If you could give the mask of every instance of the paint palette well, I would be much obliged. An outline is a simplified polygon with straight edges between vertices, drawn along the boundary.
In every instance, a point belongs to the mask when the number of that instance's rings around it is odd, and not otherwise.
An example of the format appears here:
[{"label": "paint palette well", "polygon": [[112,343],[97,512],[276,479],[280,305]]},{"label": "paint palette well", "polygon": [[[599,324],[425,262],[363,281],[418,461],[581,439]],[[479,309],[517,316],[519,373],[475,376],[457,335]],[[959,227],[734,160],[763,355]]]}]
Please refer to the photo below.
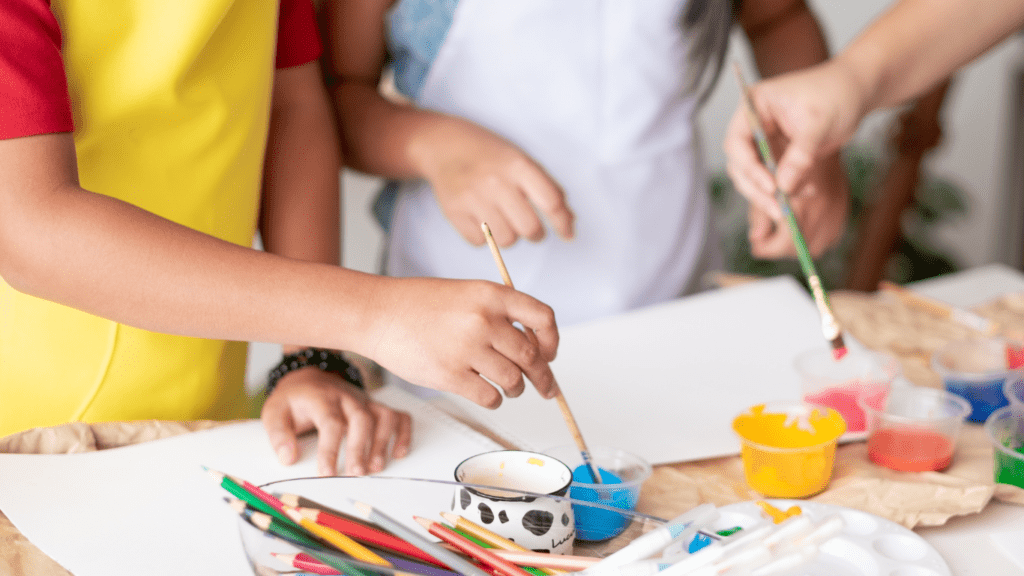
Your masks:
[{"label": "paint palette well", "polygon": [[[804,514],[817,523],[834,515],[840,515],[846,523],[841,533],[820,545],[817,557],[809,563],[778,576],[808,576],[822,574],[833,576],[952,576],[949,567],[936,550],[921,537],[905,527],[886,519],[850,508],[801,500],[766,500],[778,508],[785,510],[798,505]],[[744,527],[763,522],[765,518],[761,509],[755,502],[745,502],[719,507],[720,517],[713,526],[716,531],[737,526]]]}]

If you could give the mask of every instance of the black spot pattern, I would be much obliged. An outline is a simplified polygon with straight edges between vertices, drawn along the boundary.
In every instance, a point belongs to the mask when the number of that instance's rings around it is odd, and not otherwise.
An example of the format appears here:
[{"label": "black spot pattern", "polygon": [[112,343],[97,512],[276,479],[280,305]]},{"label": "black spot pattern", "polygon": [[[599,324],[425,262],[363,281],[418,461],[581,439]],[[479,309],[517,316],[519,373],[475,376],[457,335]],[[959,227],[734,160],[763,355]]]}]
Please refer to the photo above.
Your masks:
[{"label": "black spot pattern", "polygon": [[484,503],[480,503],[478,506],[481,521],[485,524],[489,524],[493,522],[494,518],[494,514],[492,510]]},{"label": "black spot pattern", "polygon": [[503,510],[499,512],[498,517],[499,521],[504,524],[508,522],[509,520],[508,516],[505,510]]},{"label": "black spot pattern", "polygon": [[460,505],[463,510],[467,509],[471,502],[471,496],[469,492],[464,488],[460,490]]},{"label": "black spot pattern", "polygon": [[565,513],[563,513],[561,520],[563,526],[568,526],[570,521],[569,516]]},{"label": "black spot pattern", "polygon": [[524,528],[535,535],[540,536],[548,532],[553,524],[554,516],[550,512],[538,510],[531,510],[524,515],[522,522]]}]

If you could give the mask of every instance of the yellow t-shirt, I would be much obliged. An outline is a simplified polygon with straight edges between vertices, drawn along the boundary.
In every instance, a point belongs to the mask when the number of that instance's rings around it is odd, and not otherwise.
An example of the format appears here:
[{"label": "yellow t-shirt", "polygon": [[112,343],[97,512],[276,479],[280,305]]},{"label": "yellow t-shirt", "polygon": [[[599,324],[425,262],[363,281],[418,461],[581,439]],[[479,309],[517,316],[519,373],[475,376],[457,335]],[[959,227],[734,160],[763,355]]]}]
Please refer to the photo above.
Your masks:
[{"label": "yellow t-shirt", "polygon": [[[256,226],[275,60],[278,7],[277,0],[53,0],[52,7],[63,33],[63,54],[76,129],[74,135],[82,188],[115,197],[187,226],[243,246],[251,245]],[[69,422],[141,419],[228,419],[253,413],[244,386],[246,344],[167,335],[137,329],[17,292],[0,279],[0,436],[28,428]]]}]

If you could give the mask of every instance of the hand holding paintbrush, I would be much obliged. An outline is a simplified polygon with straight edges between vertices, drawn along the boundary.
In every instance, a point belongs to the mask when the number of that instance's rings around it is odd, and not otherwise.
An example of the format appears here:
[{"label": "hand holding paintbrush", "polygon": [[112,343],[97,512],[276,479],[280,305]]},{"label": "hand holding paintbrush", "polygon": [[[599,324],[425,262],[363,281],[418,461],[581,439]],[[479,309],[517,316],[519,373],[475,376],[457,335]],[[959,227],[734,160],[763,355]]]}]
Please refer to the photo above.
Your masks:
[{"label": "hand holding paintbrush", "polygon": [[[561,391],[556,385],[557,393],[555,397],[567,425],[581,453],[581,457],[589,472],[595,484],[601,484],[602,480],[599,471],[591,460],[590,453],[566,401]],[[511,288],[515,288],[489,227],[486,223],[482,223],[481,227],[503,280],[504,284]],[[525,333],[532,343],[536,343],[536,335],[527,327]]]},{"label": "hand holding paintbrush", "polygon": [[[832,348],[833,356],[837,361],[847,353],[841,329],[831,308],[811,255],[790,205],[785,192],[776,186],[775,196],[790,231],[801,267],[806,277],[822,320],[822,331],[825,339],[829,341]],[[776,170],[776,163],[767,139],[765,131],[751,99],[748,88],[738,64],[734,63],[734,68],[741,91],[741,101],[744,108],[762,160],[770,172],[774,175]]]}]

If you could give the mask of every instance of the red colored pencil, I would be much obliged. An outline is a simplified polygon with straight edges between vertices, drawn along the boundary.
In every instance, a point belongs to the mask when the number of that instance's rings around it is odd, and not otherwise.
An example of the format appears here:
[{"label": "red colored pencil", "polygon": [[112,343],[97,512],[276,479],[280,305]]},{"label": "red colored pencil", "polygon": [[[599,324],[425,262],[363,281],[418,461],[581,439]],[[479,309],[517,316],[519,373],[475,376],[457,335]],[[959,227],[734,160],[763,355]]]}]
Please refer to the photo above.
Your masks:
[{"label": "red colored pencil", "polygon": [[328,576],[341,575],[340,571],[321,562],[315,558],[305,553],[289,554],[275,553],[270,554],[288,566],[294,568],[317,574]]},{"label": "red colored pencil", "polygon": [[420,524],[432,535],[457,548],[462,552],[492,567],[498,572],[506,576],[533,576],[520,567],[498,556],[491,551],[475,544],[446,525],[422,517],[414,516],[415,520]]},{"label": "red colored pencil", "polygon": [[316,508],[298,508],[302,515],[321,525],[334,529],[354,539],[391,551],[442,567],[447,568],[443,563],[409,543],[388,533],[368,527],[363,524],[346,519]]}]

